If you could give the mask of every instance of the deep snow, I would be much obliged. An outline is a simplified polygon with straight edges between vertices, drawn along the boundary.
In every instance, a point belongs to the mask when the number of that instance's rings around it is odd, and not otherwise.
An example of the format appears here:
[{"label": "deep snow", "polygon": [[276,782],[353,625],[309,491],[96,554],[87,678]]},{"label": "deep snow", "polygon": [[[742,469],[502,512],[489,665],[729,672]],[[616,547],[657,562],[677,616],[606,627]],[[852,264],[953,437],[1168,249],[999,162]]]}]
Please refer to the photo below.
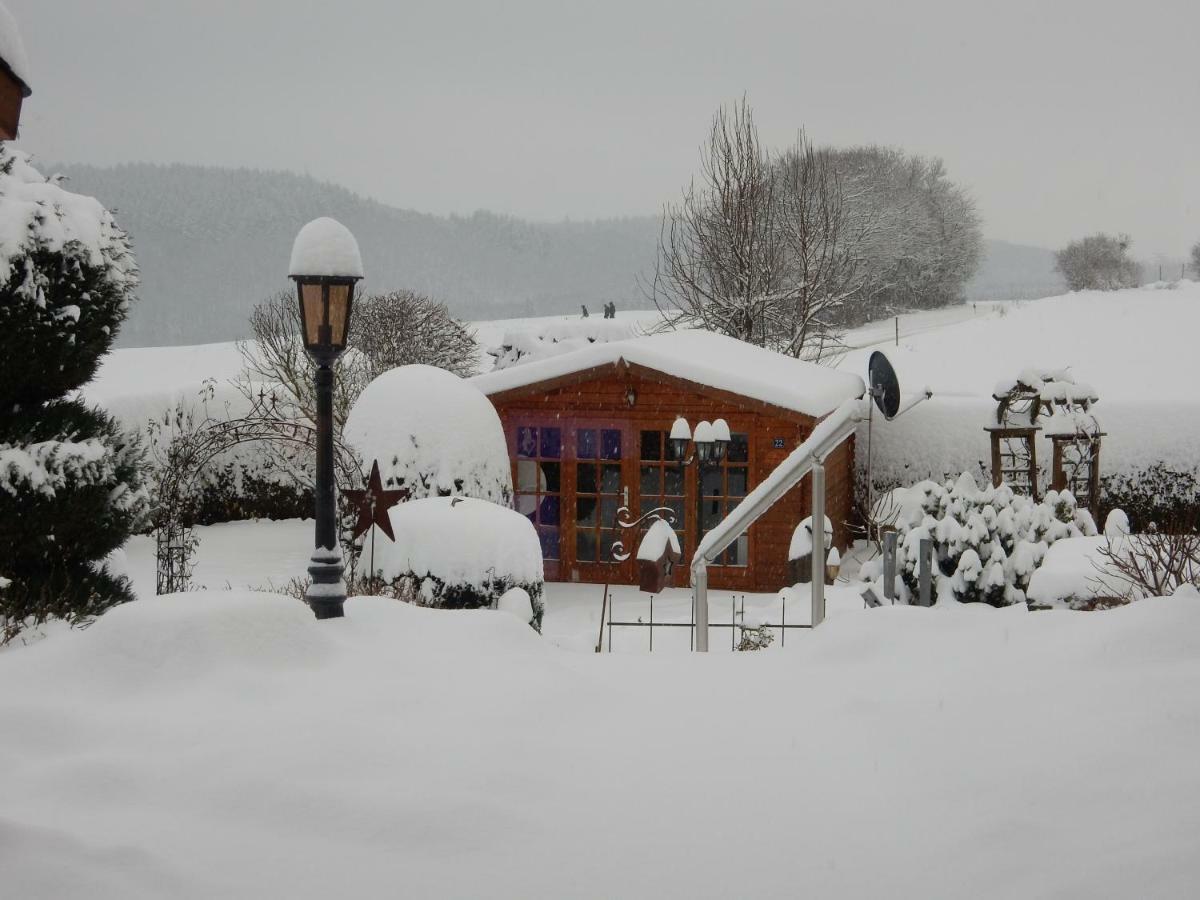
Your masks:
[{"label": "deep snow", "polygon": [[1200,878],[1200,769],[1194,764],[1200,721],[1194,686],[1200,678],[1200,603],[1158,598],[1102,614],[969,608],[848,611],[785,647],[755,654],[614,656],[562,652],[507,613],[429,611],[375,598],[351,598],[345,619],[317,622],[298,601],[271,595],[209,592],[150,599],[116,608],[91,627],[0,654],[0,792],[0,865],[7,897],[370,896],[540,898],[1189,896]]}]

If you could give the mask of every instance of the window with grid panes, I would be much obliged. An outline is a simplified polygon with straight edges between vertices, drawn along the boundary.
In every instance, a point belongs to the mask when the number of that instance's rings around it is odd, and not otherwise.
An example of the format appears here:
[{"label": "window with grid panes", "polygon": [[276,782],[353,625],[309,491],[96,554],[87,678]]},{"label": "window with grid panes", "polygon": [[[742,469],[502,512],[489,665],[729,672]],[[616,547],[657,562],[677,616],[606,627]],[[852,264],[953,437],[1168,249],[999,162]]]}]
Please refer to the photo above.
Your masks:
[{"label": "window with grid panes", "polygon": [[576,561],[584,563],[612,563],[612,545],[620,536],[620,531],[614,527],[622,500],[621,460],[623,456],[622,433],[619,429],[600,429],[582,428],[576,430],[576,513],[575,517]]},{"label": "window with grid panes", "polygon": [[540,427],[522,426],[517,428],[517,454],[516,501],[517,509],[533,523],[537,531],[544,559],[555,560],[560,559],[562,435],[562,430],[557,427]]},{"label": "window with grid panes", "polygon": [[[749,442],[747,434],[733,433],[724,459],[720,464],[703,467],[700,481],[703,498],[701,502],[701,538],[738,506],[749,490]],[[747,566],[749,558],[748,547],[748,535],[743,534],[715,561],[713,565],[736,566]]]},{"label": "window with grid panes", "polygon": [[673,451],[668,431],[644,430],[640,432],[639,469],[639,516],[659,507],[667,507],[674,513],[675,521],[673,527],[676,532],[681,548],[686,546],[684,537],[685,521],[685,504],[684,471]]}]

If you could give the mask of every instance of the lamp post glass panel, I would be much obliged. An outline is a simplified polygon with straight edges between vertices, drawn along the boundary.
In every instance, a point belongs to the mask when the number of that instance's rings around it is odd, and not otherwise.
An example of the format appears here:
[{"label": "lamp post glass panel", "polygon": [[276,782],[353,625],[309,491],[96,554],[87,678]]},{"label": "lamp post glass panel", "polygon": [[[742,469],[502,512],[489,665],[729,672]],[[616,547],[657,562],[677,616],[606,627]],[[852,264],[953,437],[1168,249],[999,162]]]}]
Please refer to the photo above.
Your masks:
[{"label": "lamp post glass panel", "polygon": [[[698,546],[703,536],[704,478],[705,471],[711,466],[719,466],[725,457],[731,438],[729,426],[723,418],[712,422],[702,421],[692,430],[685,418],[677,417],[669,435],[680,466],[698,464],[696,524],[696,541]],[[695,610],[696,634],[696,651],[708,652],[708,610],[706,604],[697,604]],[[691,457],[686,457],[686,449],[690,438],[694,451]]]},{"label": "lamp post glass panel", "polygon": [[346,592],[343,563],[337,534],[336,497],[333,467],[333,365],[346,347],[355,284],[362,278],[361,256],[353,235],[342,225],[331,218],[319,218],[305,225],[297,235],[293,248],[289,275],[296,282],[304,346],[316,365],[314,376],[317,408],[317,433],[315,487],[315,548],[308,568],[312,581],[305,596],[317,619],[342,617]]}]

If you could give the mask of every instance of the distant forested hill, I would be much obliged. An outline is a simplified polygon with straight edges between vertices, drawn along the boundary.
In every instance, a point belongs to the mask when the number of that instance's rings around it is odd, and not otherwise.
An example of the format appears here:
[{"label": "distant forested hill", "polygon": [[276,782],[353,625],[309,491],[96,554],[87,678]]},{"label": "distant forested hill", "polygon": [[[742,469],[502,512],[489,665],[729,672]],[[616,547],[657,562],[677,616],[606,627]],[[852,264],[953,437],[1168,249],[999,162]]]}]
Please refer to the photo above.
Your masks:
[{"label": "distant forested hill", "polygon": [[363,288],[372,292],[409,287],[446,301],[454,314],[468,319],[576,312],[582,302],[597,310],[610,299],[623,309],[646,306],[635,277],[653,264],[658,225],[652,217],[542,224],[484,213],[463,217],[440,217],[387,206],[328,183],[290,173],[180,165],[126,164],[113,167],[61,164],[40,168],[69,175],[71,190],[95,196],[116,212],[118,222],[131,234],[142,275],[141,298],[119,336],[121,346],[185,344],[245,337],[250,309],[259,299],[291,286],[286,277],[292,239],[305,221],[330,214],[351,228],[360,242],[367,275]]},{"label": "distant forested hill", "polygon": [[[310,177],[275,171],[135,163],[108,167],[73,164],[41,165],[41,170],[69,175],[69,189],[98,197],[131,234],[142,275],[140,298],[120,336],[120,347],[189,344],[246,337],[249,312],[258,300],[291,286],[285,275],[295,231],[312,218],[329,214],[346,224],[359,239],[367,272],[366,291],[412,288],[444,300],[456,316],[472,320],[577,312],[581,303],[596,311],[610,299],[623,309],[647,307],[637,278],[653,269],[659,221],[650,216],[583,222],[533,223],[483,212],[465,217],[441,217],[388,206]],[[990,240],[980,270],[966,290],[969,299],[1045,296],[1061,289],[1050,250]]]}]

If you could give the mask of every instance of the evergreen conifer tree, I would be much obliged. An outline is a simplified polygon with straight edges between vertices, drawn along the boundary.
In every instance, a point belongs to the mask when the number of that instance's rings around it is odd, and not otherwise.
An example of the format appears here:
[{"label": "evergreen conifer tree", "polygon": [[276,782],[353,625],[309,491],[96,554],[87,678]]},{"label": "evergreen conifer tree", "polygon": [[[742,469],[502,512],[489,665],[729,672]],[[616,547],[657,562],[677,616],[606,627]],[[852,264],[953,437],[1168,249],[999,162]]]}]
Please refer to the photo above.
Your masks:
[{"label": "evergreen conifer tree", "polygon": [[103,559],[146,522],[150,499],[140,473],[143,451],[135,435],[125,434],[110,416],[83,403],[74,393],[94,375],[126,315],[139,279],[128,238],[98,201],[64,190],[59,179],[41,177],[24,153],[0,143],[0,644],[27,626],[56,616],[77,624],[133,596],[128,580],[105,569]]}]

